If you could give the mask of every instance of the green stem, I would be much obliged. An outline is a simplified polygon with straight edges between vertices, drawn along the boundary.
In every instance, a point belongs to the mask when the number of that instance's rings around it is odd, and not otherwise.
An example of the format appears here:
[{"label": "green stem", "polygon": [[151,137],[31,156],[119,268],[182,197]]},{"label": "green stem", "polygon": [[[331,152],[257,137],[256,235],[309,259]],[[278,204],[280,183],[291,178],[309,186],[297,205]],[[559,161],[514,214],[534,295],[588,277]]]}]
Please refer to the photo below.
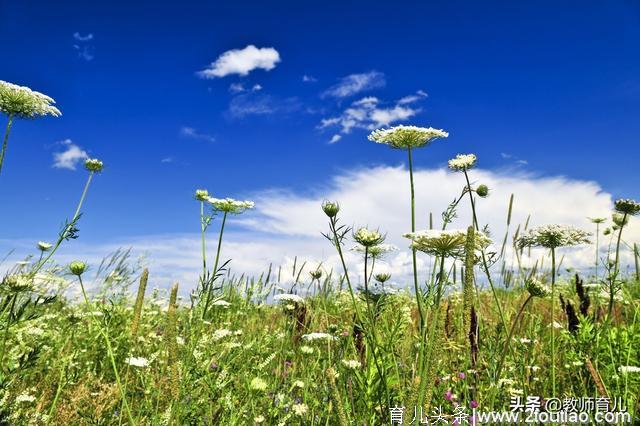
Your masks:
[{"label": "green stem", "polygon": [[[424,324],[424,317],[418,280],[417,267],[416,249],[412,247],[412,260],[414,284],[414,289],[416,296],[420,320],[420,335],[422,335]],[[412,152],[411,148],[408,148],[408,160],[410,180],[411,215],[411,232],[415,232],[415,194],[413,172]]]},{"label": "green stem", "polygon": [[89,311],[90,318],[94,321],[105,341],[108,353],[114,373],[117,385],[131,425],[135,425],[136,424],[127,401],[117,368],[113,351],[108,334],[103,330],[101,325],[98,321],[92,314],[91,304],[86,293],[81,276],[78,275],[82,293],[87,307]]},{"label": "green stem", "polygon": [[552,265],[552,273],[551,296],[551,324],[552,338],[551,342],[552,350],[552,397],[555,397],[556,393],[556,350],[555,346],[556,336],[554,316],[555,302],[555,291],[556,269],[556,265],[555,248],[551,247]]},{"label": "green stem", "polygon": [[0,350],[0,374],[4,374],[4,364],[3,364],[6,346],[6,340],[7,342],[12,316],[13,318],[13,310],[14,310],[17,297],[17,294],[14,294],[12,297],[10,306],[8,314],[6,326],[3,335],[2,346]]},{"label": "green stem", "polygon": [[60,234],[59,238],[54,246],[49,252],[47,256],[42,260],[38,262],[34,268],[30,273],[30,277],[34,277],[41,268],[46,264],[56,251],[65,239],[66,235],[70,228],[75,223],[78,218],[78,216],[85,199],[94,174],[94,172],[90,172],[87,181],[85,185],[81,196],[73,216],[71,220]]},{"label": "green stem", "polygon": [[208,308],[213,290],[213,284],[217,276],[217,270],[219,262],[222,242],[223,234],[228,213],[229,212],[224,212],[223,218],[219,235],[218,242],[217,250],[214,264],[213,273],[213,278],[211,284],[208,289],[207,296],[203,313],[203,319],[205,318]]},{"label": "green stem", "polygon": [[496,373],[496,383],[499,383],[501,373],[506,356],[508,348],[513,337],[514,332],[517,325],[528,303],[534,298],[530,294],[523,304],[518,312],[510,329],[509,334],[503,348],[500,361],[497,368]]},{"label": "green stem", "polygon": [[615,255],[615,261],[614,272],[608,281],[610,281],[609,290],[610,293],[607,319],[610,320],[611,318],[613,308],[615,292],[615,282],[617,278],[619,271],[619,265],[620,261],[619,256],[622,231],[625,225],[627,217],[627,213],[624,213],[622,221],[620,227],[617,239]]},{"label": "green stem", "polygon": [[6,128],[4,137],[3,142],[2,149],[0,153],[0,173],[2,169],[2,168],[8,143],[8,139],[9,137],[10,131],[13,121],[14,116],[13,114],[9,114],[8,118],[8,122]]},{"label": "green stem", "polygon": [[200,211],[201,227],[201,246],[203,266],[203,283],[206,276],[206,253],[205,234],[206,226],[205,228],[204,209],[204,201],[201,201]]}]

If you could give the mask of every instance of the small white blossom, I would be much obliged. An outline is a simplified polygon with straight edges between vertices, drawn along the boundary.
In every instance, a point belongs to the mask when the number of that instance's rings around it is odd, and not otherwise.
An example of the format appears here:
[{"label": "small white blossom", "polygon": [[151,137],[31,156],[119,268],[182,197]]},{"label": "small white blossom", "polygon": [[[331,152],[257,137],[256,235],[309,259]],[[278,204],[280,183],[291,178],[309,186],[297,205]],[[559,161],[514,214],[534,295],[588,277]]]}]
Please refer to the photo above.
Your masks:
[{"label": "small white blossom", "polygon": [[457,171],[461,171],[468,170],[475,166],[477,159],[476,154],[458,154],[455,158],[448,161],[448,165],[451,170]]},{"label": "small white blossom", "polygon": [[125,362],[129,365],[136,367],[143,368],[147,367],[149,364],[149,360],[143,357],[126,357]]},{"label": "small white blossom", "polygon": [[295,303],[304,304],[305,302],[304,298],[300,296],[293,294],[279,294],[274,296],[274,300],[278,301],[282,301]]},{"label": "small white blossom", "polygon": [[22,393],[16,397],[15,402],[20,403],[30,403],[35,401],[36,399],[33,395]]},{"label": "small white blossom", "polygon": [[547,248],[555,248],[563,246],[572,246],[585,243],[589,243],[589,239],[590,233],[571,226],[553,224],[541,226],[530,230],[525,234],[519,237],[516,241],[517,246],[520,248],[531,246],[539,246]]},{"label": "small white blossom", "polygon": [[379,129],[372,132],[368,137],[369,141],[388,145],[393,148],[402,149],[418,148],[426,145],[435,139],[448,137],[448,132],[440,129],[428,128],[413,126],[401,125],[386,129]]},{"label": "small white blossom", "polygon": [[305,404],[293,404],[292,409],[295,415],[302,417],[303,416],[308,412],[308,406]]},{"label": "small white blossom", "polygon": [[329,341],[336,340],[336,337],[330,334],[326,333],[322,333],[314,332],[315,333],[304,334],[301,338],[307,341],[325,340]]},{"label": "small white blossom", "polygon": [[245,211],[245,210],[254,208],[254,203],[251,201],[243,201],[235,200],[231,198],[220,199],[212,197],[209,197],[205,200],[213,206],[214,210],[227,213],[234,214],[239,214]]},{"label": "small white blossom", "polygon": [[341,362],[346,368],[355,370],[361,367],[361,363],[357,360],[349,360],[343,359]]},{"label": "small white blossom", "polygon": [[618,369],[619,372],[623,374],[636,373],[640,373],[640,367],[636,366],[620,366]]}]

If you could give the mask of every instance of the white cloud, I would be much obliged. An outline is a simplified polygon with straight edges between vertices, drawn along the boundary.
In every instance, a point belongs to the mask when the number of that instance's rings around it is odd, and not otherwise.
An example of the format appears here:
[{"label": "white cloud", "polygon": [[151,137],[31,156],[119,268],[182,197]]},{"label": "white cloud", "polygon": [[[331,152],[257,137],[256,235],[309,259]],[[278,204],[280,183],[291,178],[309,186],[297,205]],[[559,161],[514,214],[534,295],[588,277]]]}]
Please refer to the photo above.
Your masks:
[{"label": "white cloud", "polygon": [[291,97],[282,99],[269,94],[257,93],[257,89],[250,93],[246,93],[233,97],[230,102],[228,112],[231,117],[236,118],[242,118],[251,115],[268,115],[278,113],[289,113],[300,108],[300,103],[297,98]]},{"label": "white cloud", "polygon": [[206,133],[202,133],[198,131],[192,127],[185,126],[180,129],[180,134],[181,136],[193,139],[206,141],[211,143],[215,142],[215,137]]},{"label": "white cloud", "polygon": [[329,142],[331,144],[338,142],[342,137],[340,134],[334,134],[331,138]]},{"label": "white cloud", "polygon": [[[231,260],[231,273],[257,276],[273,265],[272,277],[276,276],[278,267],[282,266],[282,281],[289,279],[295,256],[299,267],[306,260],[308,270],[321,262],[327,271],[333,269],[335,277],[341,270],[334,248],[319,234],[327,229],[327,219],[319,207],[324,199],[340,201],[341,207],[341,224],[378,227],[387,234],[387,240],[401,249],[383,261],[376,263],[378,270],[392,272],[392,282],[410,283],[411,258],[407,240],[400,235],[410,229],[408,171],[404,166],[356,169],[339,175],[312,190],[300,193],[285,190],[265,190],[254,193],[252,199],[256,201],[256,209],[230,219],[222,248],[222,258]],[[612,207],[612,197],[595,182],[575,180],[564,177],[540,177],[511,170],[499,172],[478,169],[471,172],[473,183],[485,183],[492,189],[489,198],[477,200],[479,223],[489,225],[494,239],[499,247],[506,230],[506,218],[510,194],[514,193],[511,233],[531,215],[530,226],[552,223],[570,224],[592,232],[593,226],[585,217],[608,217]],[[64,245],[56,260],[63,263],[79,257],[95,264],[104,256],[120,247],[133,247],[136,254],[145,253],[155,282],[167,286],[178,280],[183,288],[194,288],[201,267],[199,234],[169,234],[136,237],[120,237],[101,244],[80,239]],[[417,169],[414,175],[417,193],[416,213],[418,229],[427,228],[429,212],[433,212],[434,226],[441,227],[440,214],[460,191],[464,183],[464,177],[444,169]],[[590,267],[595,259],[593,245],[570,249],[559,249],[559,258],[564,256],[563,267],[572,266],[578,268]],[[20,242],[0,240],[0,252],[16,247],[14,261],[33,251],[33,241]],[[466,228],[472,221],[466,198],[461,204],[456,218],[449,228]],[[632,218],[622,237],[628,242],[640,241],[640,219]],[[347,250],[347,264],[357,283],[361,274],[361,257]],[[426,279],[431,260],[421,253],[418,258],[421,279]],[[219,223],[217,219],[212,223],[208,236],[210,251],[214,249]],[[527,265],[546,253],[533,249],[533,259],[523,259]],[[624,248],[623,260],[626,265],[633,261],[630,251]],[[603,256],[608,241],[600,237]],[[401,159],[403,151],[396,151]],[[543,264],[548,267],[548,257]]]},{"label": "white cloud", "polygon": [[303,75],[302,80],[304,82],[317,82],[317,79],[314,77],[310,75],[305,75],[307,74]]},{"label": "white cloud", "polygon": [[92,33],[85,35],[75,32],[73,35],[74,40],[77,42],[73,44],[73,48],[77,51],[78,56],[86,61],[90,61],[95,58],[94,49],[90,42],[92,41],[94,37]]},{"label": "white cloud", "polygon": [[209,67],[204,70],[197,73],[200,77],[210,79],[227,76],[233,74],[237,74],[241,76],[245,76],[255,69],[260,69],[269,70],[273,69],[280,60],[280,56],[278,51],[272,47],[266,48],[258,48],[253,45],[249,45],[242,49],[235,49],[229,50],[220,55]]},{"label": "white cloud", "polygon": [[260,84],[256,84],[252,87],[252,91],[259,91],[263,89],[263,88]]},{"label": "white cloud", "polygon": [[75,32],[73,35],[74,39],[80,42],[87,42],[93,40],[94,36],[92,33],[88,33],[88,34],[84,36],[79,33],[80,32]]},{"label": "white cloud", "polygon": [[164,164],[172,163],[174,160],[174,158],[170,156],[168,157],[164,157],[166,158],[161,159],[161,163],[166,163]]},{"label": "white cloud", "polygon": [[65,147],[65,151],[54,153],[53,156],[53,167],[71,170],[76,170],[77,165],[83,160],[88,159],[88,154],[78,146],[74,144],[71,139],[67,139],[59,143]]},{"label": "white cloud", "polygon": [[415,94],[406,96],[398,100],[397,103],[400,105],[409,104],[414,103],[424,98],[428,97],[427,93],[421,90],[418,90]]},{"label": "white cloud", "polygon": [[366,73],[354,74],[349,75],[340,79],[338,83],[332,86],[324,92],[323,91],[322,97],[328,97],[343,98],[355,95],[361,92],[383,87],[386,85],[385,77],[383,73],[376,71],[371,71]]},{"label": "white cloud", "polygon": [[240,93],[245,91],[244,85],[241,83],[231,83],[229,87],[229,91],[232,93]]},{"label": "white cloud", "polygon": [[[340,127],[340,131],[341,135],[348,134],[355,128],[371,130],[377,128],[387,126],[394,123],[409,119],[419,113],[421,109],[411,104],[416,102],[423,97],[421,96],[410,102],[406,101],[407,97],[403,98],[394,104],[388,106],[376,97],[368,96],[353,102],[350,106],[345,109],[339,116],[326,118],[322,119],[318,127],[321,129],[333,127]],[[404,99],[405,102],[399,103]],[[338,139],[332,142],[336,142],[340,139]]]}]

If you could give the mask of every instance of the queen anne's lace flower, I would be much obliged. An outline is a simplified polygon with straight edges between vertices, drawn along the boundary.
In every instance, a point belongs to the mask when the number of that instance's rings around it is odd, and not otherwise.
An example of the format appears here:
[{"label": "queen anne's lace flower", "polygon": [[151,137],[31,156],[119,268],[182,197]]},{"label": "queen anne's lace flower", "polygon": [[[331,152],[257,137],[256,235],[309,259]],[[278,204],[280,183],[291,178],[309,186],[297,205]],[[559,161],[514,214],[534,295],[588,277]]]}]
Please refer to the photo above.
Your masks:
[{"label": "queen anne's lace flower", "polygon": [[33,91],[27,87],[20,86],[0,80],[0,112],[4,113],[10,116],[15,116],[21,118],[31,119],[40,116],[52,115],[56,117],[61,115],[61,112],[55,107],[51,105],[56,103],[52,98],[36,91]]},{"label": "queen anne's lace flower", "polygon": [[370,247],[379,245],[383,242],[385,237],[377,230],[372,231],[366,228],[362,227],[355,232],[353,236],[354,240],[364,247]]},{"label": "queen anne's lace flower", "polygon": [[448,161],[448,165],[451,170],[457,171],[461,171],[468,170],[475,166],[477,159],[476,154],[458,154],[455,158]]},{"label": "queen anne's lace flower", "polygon": [[[466,231],[462,230],[425,230],[412,233],[403,234],[403,236],[412,240],[411,248],[418,250],[431,255],[449,257],[463,257],[466,240]],[[481,232],[475,232],[475,249],[479,251],[488,247],[491,241],[488,237]]]},{"label": "queen anne's lace flower", "polygon": [[97,159],[87,159],[85,162],[85,167],[88,171],[92,172],[97,173],[101,172],[103,169],[103,162]]},{"label": "queen anne's lace flower", "polygon": [[634,200],[630,199],[619,199],[615,201],[615,210],[620,213],[625,214],[632,216],[638,215],[640,212],[640,204]]},{"label": "queen anne's lace flower", "polygon": [[531,296],[538,297],[545,297],[551,294],[551,289],[547,286],[535,278],[532,277],[526,280],[525,286]]},{"label": "queen anne's lace flower", "polygon": [[[398,247],[391,244],[379,244],[370,247],[366,250],[369,257],[374,258],[379,258],[388,253],[398,250]],[[350,250],[365,254],[365,247],[362,245],[357,245],[353,247]]]},{"label": "queen anne's lace flower", "polygon": [[149,361],[146,358],[142,357],[129,357],[125,359],[125,362],[129,365],[136,367],[143,368],[147,367],[149,365]]},{"label": "queen anne's lace flower", "polygon": [[640,373],[640,367],[634,366],[620,366],[618,369],[619,372],[623,374],[636,373]]},{"label": "queen anne's lace flower", "polygon": [[435,139],[448,137],[449,133],[441,129],[428,128],[413,126],[400,125],[386,129],[379,129],[372,132],[368,137],[369,140],[377,143],[386,144],[397,149],[406,149],[422,147],[426,145]]},{"label": "queen anne's lace flower", "polygon": [[230,198],[220,199],[212,197],[208,197],[206,200],[213,206],[214,210],[227,213],[235,214],[239,214],[243,212],[248,209],[252,209],[254,207],[254,203],[251,201],[241,201]]},{"label": "queen anne's lace flower", "polygon": [[548,248],[555,248],[563,246],[573,246],[590,242],[588,238],[591,234],[575,227],[562,225],[545,225],[530,230],[525,234],[519,237],[516,241],[517,246],[520,248],[531,246],[538,246]]},{"label": "queen anne's lace flower", "polygon": [[51,249],[53,245],[52,244],[47,242],[39,241],[37,244],[38,249],[41,251],[47,251]]},{"label": "queen anne's lace flower", "polygon": [[341,362],[346,368],[355,370],[361,367],[361,363],[357,360],[349,360],[343,359]]},{"label": "queen anne's lace flower", "polygon": [[209,199],[209,194],[207,190],[205,189],[197,189],[195,192],[195,199],[199,201],[207,201],[208,197]]},{"label": "queen anne's lace flower", "polygon": [[314,332],[316,333],[311,333],[303,335],[302,339],[307,341],[326,340],[336,340],[336,337],[330,334],[326,333],[322,333]]},{"label": "queen anne's lace flower", "polygon": [[305,302],[304,298],[298,295],[292,294],[279,294],[274,296],[274,300],[278,301],[282,301],[295,303],[304,304]]}]

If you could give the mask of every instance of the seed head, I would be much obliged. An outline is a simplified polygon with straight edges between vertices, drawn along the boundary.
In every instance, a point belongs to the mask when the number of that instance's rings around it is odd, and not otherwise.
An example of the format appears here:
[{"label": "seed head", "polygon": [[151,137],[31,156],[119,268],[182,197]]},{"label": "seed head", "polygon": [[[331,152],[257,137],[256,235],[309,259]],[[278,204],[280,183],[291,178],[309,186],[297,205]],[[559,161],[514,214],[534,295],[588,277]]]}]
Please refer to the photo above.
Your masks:
[{"label": "seed head", "polygon": [[336,202],[324,201],[322,204],[322,209],[326,215],[330,218],[331,218],[335,217],[338,213],[340,209],[340,205]]},{"label": "seed head", "polygon": [[483,198],[487,197],[489,193],[489,189],[487,185],[481,184],[476,189],[476,191],[477,195]]},{"label": "seed head", "polygon": [[383,284],[389,280],[391,278],[391,274],[385,273],[379,273],[374,276],[374,279],[382,284]]},{"label": "seed head", "polygon": [[536,297],[540,297],[542,298],[547,296],[551,293],[551,289],[537,279],[533,277],[530,278],[525,281],[525,286],[530,295]]},{"label": "seed head", "polygon": [[87,267],[86,263],[81,261],[74,261],[69,264],[69,269],[72,274],[78,276],[80,276],[86,271]]},{"label": "seed head", "polygon": [[615,201],[615,210],[620,213],[632,216],[638,215],[640,212],[640,204],[634,200],[630,199],[619,199]]}]

